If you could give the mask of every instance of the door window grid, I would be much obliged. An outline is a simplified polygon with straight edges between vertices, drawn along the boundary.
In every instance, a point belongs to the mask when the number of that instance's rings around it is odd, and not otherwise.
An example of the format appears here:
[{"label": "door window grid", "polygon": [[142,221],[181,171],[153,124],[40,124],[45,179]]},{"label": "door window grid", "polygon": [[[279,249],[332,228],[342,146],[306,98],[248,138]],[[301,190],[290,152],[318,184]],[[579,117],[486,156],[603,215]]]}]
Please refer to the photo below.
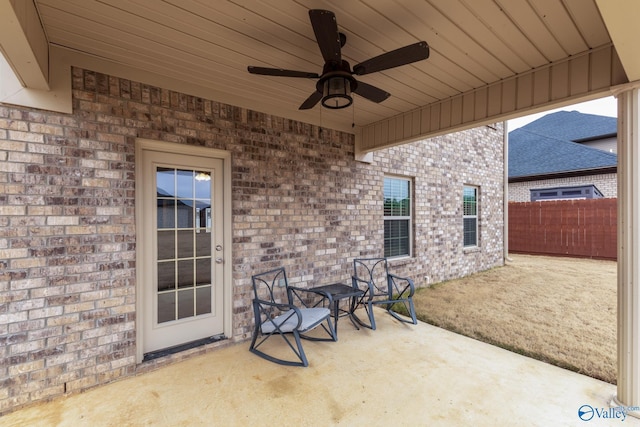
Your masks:
[{"label": "door window grid", "polygon": [[157,322],[161,323],[211,313],[212,288],[211,267],[212,260],[211,249],[211,176],[209,172],[158,167],[156,172],[157,194],[157,314]]}]

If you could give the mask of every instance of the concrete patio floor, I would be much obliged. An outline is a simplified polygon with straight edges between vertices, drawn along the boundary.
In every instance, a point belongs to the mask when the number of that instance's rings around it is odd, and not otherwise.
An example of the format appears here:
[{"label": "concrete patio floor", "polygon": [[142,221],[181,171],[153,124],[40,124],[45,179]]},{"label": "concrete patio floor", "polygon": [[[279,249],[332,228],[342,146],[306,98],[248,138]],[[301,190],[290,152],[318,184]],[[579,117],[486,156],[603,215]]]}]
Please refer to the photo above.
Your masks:
[{"label": "concrete patio floor", "polygon": [[[308,368],[280,366],[259,358],[248,351],[248,341],[231,346],[150,372],[46,403],[22,409],[0,418],[1,426],[243,426],[266,425],[293,426],[359,425],[440,426],[640,426],[640,418],[606,418],[602,415],[615,416],[616,412],[609,409],[609,402],[617,389],[612,385],[528,358],[422,323],[416,326],[401,324],[379,310],[376,317],[379,324],[377,331],[356,330],[346,318],[340,321],[338,342],[303,342],[310,364]],[[584,417],[593,416],[589,421],[580,420],[578,413],[583,404]]]}]

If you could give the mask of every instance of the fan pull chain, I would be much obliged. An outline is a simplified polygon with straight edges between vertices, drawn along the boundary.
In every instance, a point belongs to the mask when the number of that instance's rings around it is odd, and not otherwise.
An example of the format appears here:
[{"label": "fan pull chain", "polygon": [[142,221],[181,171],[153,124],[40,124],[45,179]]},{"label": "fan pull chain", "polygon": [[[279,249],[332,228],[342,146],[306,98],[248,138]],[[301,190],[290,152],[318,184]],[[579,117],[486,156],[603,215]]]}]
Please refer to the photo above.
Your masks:
[{"label": "fan pull chain", "polygon": [[356,127],[355,126],[355,106],[356,105],[352,104],[352,128]]}]

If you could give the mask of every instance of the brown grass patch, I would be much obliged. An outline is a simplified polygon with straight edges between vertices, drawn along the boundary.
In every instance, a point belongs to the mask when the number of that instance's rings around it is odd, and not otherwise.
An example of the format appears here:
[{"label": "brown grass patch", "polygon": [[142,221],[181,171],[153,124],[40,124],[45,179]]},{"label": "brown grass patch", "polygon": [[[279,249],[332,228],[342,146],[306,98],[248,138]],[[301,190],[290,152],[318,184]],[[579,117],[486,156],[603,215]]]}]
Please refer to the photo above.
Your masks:
[{"label": "brown grass patch", "polygon": [[616,296],[617,278],[616,263],[612,261],[520,255],[511,255],[511,259],[505,266],[417,290],[414,300],[419,320],[534,358],[616,384]]}]

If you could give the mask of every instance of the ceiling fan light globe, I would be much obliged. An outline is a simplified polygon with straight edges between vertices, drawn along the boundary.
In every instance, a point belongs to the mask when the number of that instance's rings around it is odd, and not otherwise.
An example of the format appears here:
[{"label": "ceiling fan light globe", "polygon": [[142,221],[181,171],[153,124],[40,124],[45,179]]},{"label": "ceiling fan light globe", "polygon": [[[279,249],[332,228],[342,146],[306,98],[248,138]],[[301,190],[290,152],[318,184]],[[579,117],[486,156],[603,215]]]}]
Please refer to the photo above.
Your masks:
[{"label": "ceiling fan light globe", "polygon": [[338,109],[345,108],[351,105],[353,101],[351,94],[351,79],[341,76],[333,76],[326,79],[323,83],[323,95],[321,103],[324,107],[332,109]]}]

